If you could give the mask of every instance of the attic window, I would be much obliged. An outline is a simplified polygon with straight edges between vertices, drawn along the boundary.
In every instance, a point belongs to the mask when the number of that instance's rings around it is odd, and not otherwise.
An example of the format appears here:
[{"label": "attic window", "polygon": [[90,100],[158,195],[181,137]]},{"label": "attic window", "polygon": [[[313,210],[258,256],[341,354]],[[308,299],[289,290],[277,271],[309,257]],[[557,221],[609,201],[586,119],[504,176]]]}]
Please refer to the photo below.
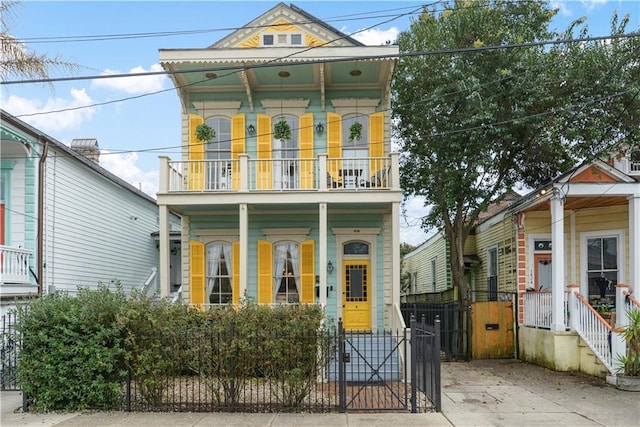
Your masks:
[{"label": "attic window", "polygon": [[630,172],[633,174],[640,174],[640,150],[637,150],[630,153]]},{"label": "attic window", "polygon": [[278,33],[276,34],[263,34],[262,39],[263,46],[281,46],[302,45],[302,34],[296,33],[297,34],[285,33]]}]

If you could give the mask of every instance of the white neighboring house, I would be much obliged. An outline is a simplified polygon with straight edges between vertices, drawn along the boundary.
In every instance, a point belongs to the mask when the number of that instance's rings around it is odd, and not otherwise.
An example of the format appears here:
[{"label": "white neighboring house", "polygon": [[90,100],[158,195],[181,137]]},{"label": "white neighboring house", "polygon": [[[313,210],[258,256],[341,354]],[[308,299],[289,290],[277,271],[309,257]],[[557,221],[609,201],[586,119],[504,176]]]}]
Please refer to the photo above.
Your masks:
[{"label": "white neighboring house", "polygon": [[[158,209],[155,199],[119,178],[99,165],[100,150],[96,139],[75,139],[70,148],[1,109],[0,165],[0,315],[27,298],[58,291],[76,292],[78,285],[96,287],[98,283],[119,280],[128,294],[134,288],[144,288],[151,294],[158,286],[157,272],[159,256],[157,240],[158,222]],[[171,242],[174,257],[179,260],[180,242]],[[172,229],[179,230],[179,218],[173,215],[170,219]],[[176,271],[172,286],[178,288],[180,274]]]}]

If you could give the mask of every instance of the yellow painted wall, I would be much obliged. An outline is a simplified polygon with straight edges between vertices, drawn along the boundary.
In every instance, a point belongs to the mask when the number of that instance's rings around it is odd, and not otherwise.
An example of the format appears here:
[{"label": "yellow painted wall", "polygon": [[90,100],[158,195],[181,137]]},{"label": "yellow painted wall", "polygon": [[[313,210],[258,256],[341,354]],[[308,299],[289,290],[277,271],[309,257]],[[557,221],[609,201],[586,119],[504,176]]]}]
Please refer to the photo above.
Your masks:
[{"label": "yellow painted wall", "polygon": [[[498,260],[498,291],[507,292],[516,292],[516,244],[515,240],[513,220],[511,216],[507,216],[502,220],[488,227],[478,227],[475,238],[476,242],[476,254],[482,261],[479,267],[477,279],[476,290],[483,291],[488,291],[488,286],[487,279],[488,257],[487,251],[492,246],[497,245]],[[479,301],[483,300],[485,295],[481,294],[476,296]]]}]

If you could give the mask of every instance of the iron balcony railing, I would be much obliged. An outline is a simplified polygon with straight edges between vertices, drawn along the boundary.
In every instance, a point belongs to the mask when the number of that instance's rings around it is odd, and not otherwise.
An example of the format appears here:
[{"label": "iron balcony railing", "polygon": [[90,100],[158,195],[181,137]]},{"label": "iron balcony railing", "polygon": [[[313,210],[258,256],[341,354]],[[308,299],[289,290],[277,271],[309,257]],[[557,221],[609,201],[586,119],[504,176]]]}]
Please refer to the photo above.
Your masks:
[{"label": "iron balcony railing", "polygon": [[335,158],[330,159],[325,155],[320,155],[316,158],[252,159],[247,155],[240,155],[238,159],[216,160],[189,160],[173,161],[165,157],[161,157],[160,193],[189,192],[288,191],[304,190],[309,191],[328,190],[332,191],[353,190],[357,191],[399,189],[398,154],[392,153],[389,157]]}]

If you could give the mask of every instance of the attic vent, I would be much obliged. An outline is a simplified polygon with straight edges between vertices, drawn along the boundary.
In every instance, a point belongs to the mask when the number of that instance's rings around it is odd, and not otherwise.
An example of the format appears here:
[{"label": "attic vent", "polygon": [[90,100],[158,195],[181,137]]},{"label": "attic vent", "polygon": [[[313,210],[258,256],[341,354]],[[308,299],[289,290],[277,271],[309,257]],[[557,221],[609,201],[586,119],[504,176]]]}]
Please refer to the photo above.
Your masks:
[{"label": "attic vent", "polygon": [[71,143],[71,149],[97,164],[99,164],[100,151],[97,139],[90,138],[88,139],[73,139]]}]

